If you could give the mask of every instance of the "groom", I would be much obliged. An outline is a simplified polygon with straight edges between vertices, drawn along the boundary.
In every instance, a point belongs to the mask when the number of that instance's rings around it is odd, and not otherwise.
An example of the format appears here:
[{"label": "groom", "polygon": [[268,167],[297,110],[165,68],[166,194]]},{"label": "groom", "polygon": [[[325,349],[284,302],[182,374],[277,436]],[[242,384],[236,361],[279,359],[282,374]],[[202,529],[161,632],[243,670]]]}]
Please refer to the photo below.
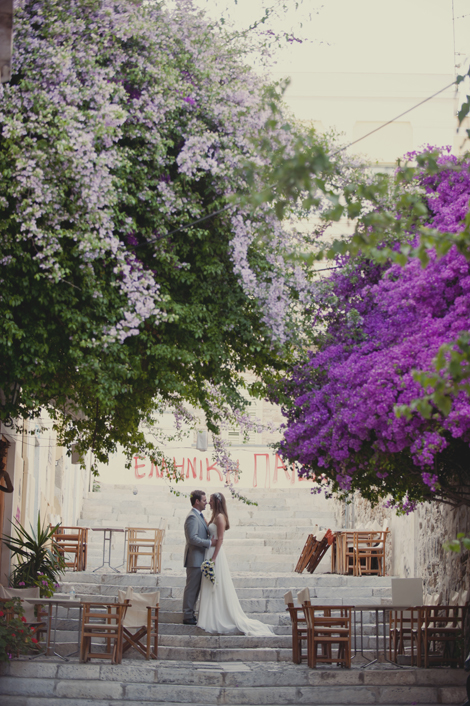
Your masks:
[{"label": "groom", "polygon": [[184,527],[186,542],[184,557],[184,565],[186,569],[186,583],[183,598],[183,624],[196,625],[197,621],[194,610],[200,589],[202,576],[200,568],[204,560],[205,550],[216,543],[215,538],[210,539],[207,525],[202,513],[206,506],[207,502],[204,491],[196,490],[191,493],[190,498],[192,508],[185,521]]}]

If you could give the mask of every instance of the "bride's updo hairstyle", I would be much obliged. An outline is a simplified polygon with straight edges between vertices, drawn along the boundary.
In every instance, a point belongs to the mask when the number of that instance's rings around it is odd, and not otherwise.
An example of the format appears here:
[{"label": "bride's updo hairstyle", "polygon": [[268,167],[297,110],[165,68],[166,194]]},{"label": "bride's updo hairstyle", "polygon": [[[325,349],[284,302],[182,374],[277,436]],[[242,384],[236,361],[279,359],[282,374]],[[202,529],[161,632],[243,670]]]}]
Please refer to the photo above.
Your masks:
[{"label": "bride's updo hairstyle", "polygon": [[224,516],[226,521],[226,525],[225,530],[228,530],[230,527],[227,511],[226,503],[223,493],[218,492],[211,495],[211,499],[213,503],[212,512],[212,517],[210,522],[214,522],[215,518],[220,514]]}]

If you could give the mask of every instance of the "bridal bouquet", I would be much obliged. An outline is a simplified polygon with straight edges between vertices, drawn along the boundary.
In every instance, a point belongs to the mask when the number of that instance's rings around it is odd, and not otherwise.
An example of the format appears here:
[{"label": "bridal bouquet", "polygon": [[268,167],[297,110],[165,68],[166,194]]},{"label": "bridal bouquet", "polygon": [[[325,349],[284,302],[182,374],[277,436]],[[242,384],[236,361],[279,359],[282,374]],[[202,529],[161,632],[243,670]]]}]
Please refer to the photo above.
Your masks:
[{"label": "bridal bouquet", "polygon": [[202,563],[201,567],[201,571],[204,577],[210,580],[214,585],[216,580],[215,571],[215,563],[211,560],[207,560]]}]

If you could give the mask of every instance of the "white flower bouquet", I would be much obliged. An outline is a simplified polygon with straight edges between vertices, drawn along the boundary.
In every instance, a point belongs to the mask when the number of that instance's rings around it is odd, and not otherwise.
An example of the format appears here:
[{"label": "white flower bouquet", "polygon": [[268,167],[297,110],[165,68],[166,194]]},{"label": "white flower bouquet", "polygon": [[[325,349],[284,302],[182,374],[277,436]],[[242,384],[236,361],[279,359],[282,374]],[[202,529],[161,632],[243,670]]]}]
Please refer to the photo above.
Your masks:
[{"label": "white flower bouquet", "polygon": [[201,571],[203,576],[211,581],[212,584],[215,584],[216,580],[215,571],[215,563],[211,560],[205,560],[201,565]]}]

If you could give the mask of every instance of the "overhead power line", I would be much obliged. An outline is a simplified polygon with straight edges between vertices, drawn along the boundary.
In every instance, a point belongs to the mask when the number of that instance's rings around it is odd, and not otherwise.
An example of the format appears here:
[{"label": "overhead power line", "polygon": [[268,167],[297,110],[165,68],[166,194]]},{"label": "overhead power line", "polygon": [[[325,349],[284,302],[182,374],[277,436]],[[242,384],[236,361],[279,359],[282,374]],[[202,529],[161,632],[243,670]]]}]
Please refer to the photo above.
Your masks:
[{"label": "overhead power line", "polygon": [[392,119],[388,121],[380,126],[369,132],[333,153],[335,155],[344,150],[354,145],[380,130],[391,124],[410,112],[452,87],[452,86],[456,84],[454,80],[453,82],[413,106]]},{"label": "overhead power line", "polygon": [[[414,105],[410,108],[366,134],[333,152],[332,157],[365,139],[371,135],[386,127],[442,93],[455,85],[455,80],[453,82]],[[216,211],[198,219],[188,224],[179,227],[165,234],[134,246],[134,250],[159,241],[160,239],[169,237],[176,233],[181,232],[212,218],[234,207],[234,204],[229,204],[224,207]]]}]

